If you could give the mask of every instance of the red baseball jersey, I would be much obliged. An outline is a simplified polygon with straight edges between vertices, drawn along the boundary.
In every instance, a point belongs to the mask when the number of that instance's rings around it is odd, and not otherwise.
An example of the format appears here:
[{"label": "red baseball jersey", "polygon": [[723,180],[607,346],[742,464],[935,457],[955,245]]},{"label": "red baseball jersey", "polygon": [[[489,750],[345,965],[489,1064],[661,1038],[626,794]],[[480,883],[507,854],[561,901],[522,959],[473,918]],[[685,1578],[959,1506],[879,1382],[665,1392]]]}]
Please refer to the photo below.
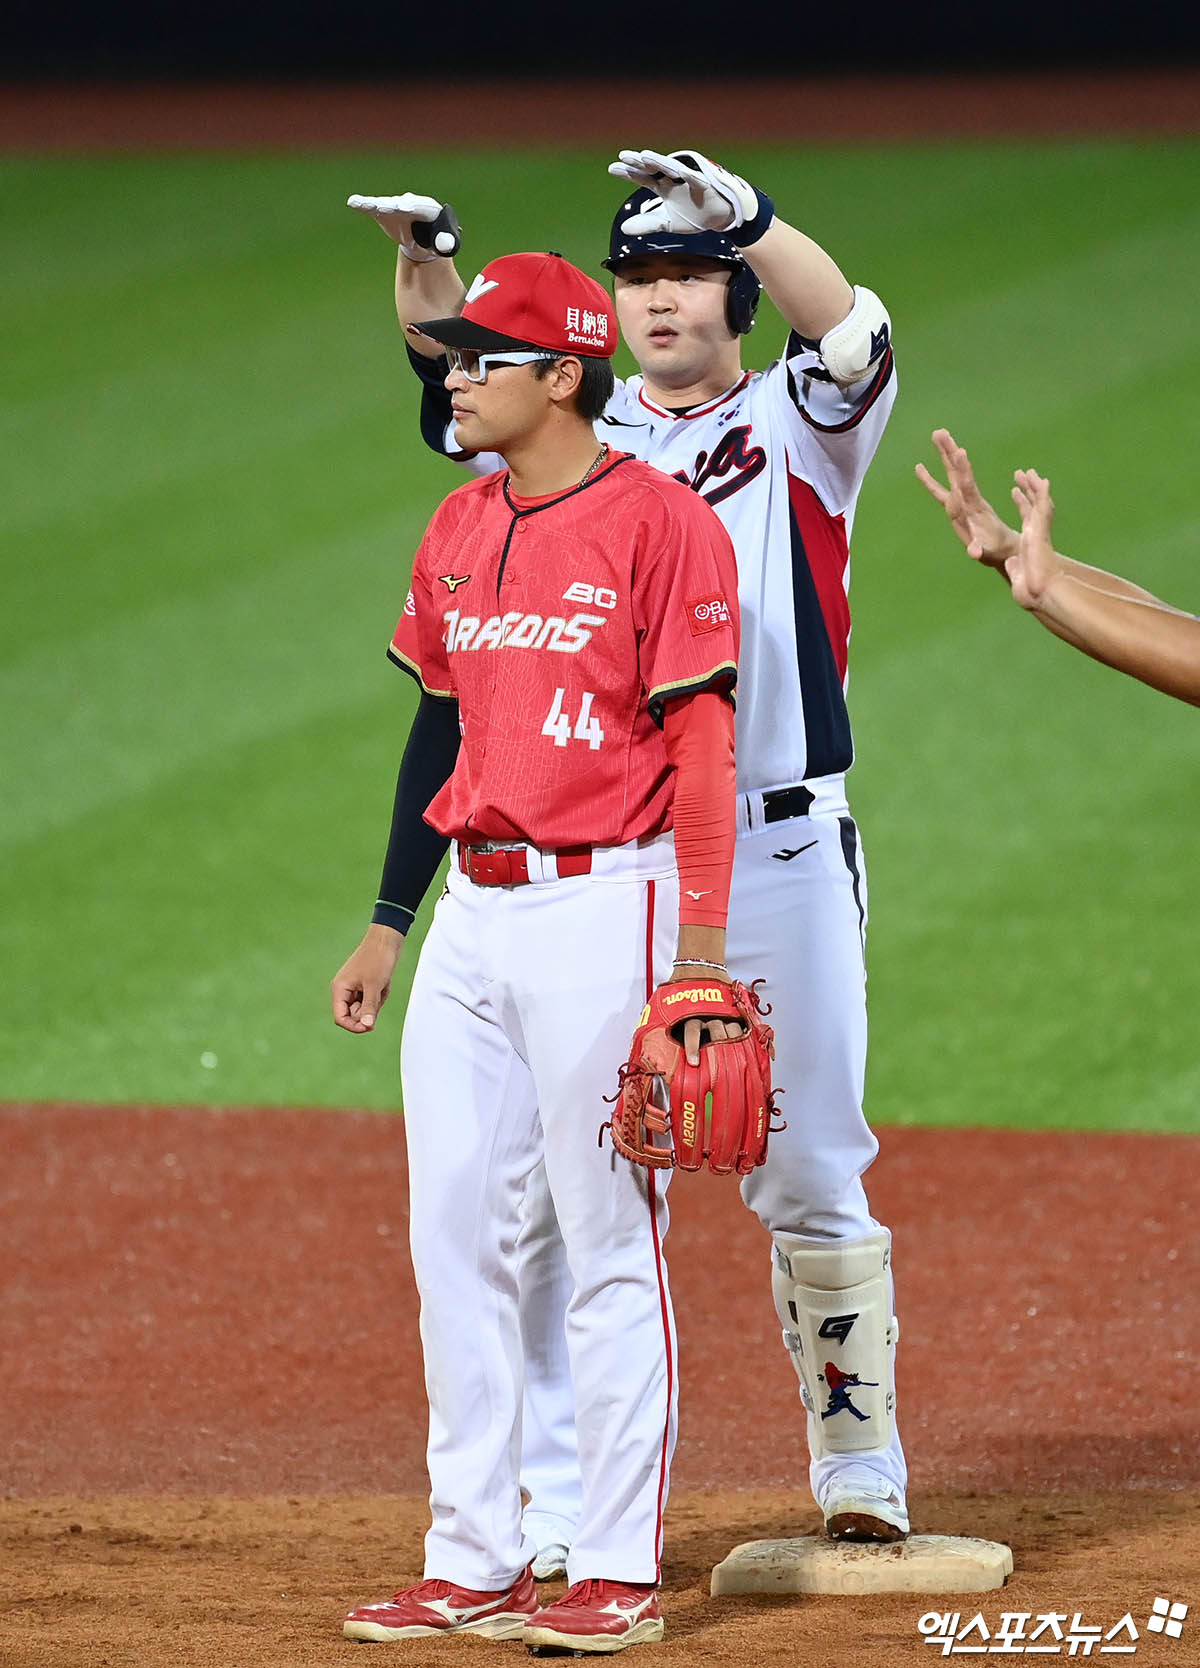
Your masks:
[{"label": "red baseball jersey", "polygon": [[613,452],[604,468],[582,485],[544,499],[522,500],[512,495],[506,470],[453,491],[434,515],[414,560],[413,583],[388,654],[433,696],[458,700],[463,740],[455,770],[425,815],[437,831],[465,841],[525,841],[547,850],[580,844],[615,845],[670,829],[672,790],[661,722],[664,701],[714,687],[733,695],[739,636],[736,564],[730,539],[712,509],[688,488],[627,455]]}]

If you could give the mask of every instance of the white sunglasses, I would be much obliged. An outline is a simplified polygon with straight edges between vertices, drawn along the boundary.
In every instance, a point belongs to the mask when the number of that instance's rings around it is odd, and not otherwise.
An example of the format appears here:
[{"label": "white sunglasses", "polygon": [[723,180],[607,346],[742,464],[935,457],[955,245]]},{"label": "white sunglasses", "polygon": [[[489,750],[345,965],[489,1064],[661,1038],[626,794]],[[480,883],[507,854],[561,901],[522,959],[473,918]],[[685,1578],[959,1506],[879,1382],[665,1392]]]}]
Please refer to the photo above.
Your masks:
[{"label": "white sunglasses", "polygon": [[521,366],[541,360],[551,360],[562,356],[548,351],[503,351],[485,352],[448,346],[445,350],[449,365],[449,373],[460,371],[470,382],[482,384],[486,381],[489,370],[495,366]]}]

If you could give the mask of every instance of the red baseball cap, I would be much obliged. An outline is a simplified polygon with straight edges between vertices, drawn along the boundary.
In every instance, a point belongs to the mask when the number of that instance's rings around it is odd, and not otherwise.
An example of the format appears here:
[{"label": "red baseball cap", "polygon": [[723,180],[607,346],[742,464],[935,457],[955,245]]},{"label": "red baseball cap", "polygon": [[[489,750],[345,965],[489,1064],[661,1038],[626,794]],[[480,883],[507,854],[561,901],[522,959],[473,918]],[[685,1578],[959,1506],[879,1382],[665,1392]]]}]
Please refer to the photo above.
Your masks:
[{"label": "red baseball cap", "polygon": [[468,292],[461,315],[412,324],[409,328],[445,345],[480,351],[535,348],[582,357],[612,358],[617,346],[617,329],[611,296],[600,284],[556,253],[509,254],[490,262],[474,280]]}]

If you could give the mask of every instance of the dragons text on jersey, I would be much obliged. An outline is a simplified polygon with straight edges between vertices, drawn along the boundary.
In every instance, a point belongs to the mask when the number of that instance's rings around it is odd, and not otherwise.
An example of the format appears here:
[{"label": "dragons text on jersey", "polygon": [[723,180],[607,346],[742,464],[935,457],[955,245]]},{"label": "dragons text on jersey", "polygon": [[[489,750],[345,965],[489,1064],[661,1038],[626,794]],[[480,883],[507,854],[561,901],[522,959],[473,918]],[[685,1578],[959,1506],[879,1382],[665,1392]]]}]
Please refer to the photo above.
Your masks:
[{"label": "dragons text on jersey", "polygon": [[578,844],[615,845],[664,832],[671,824],[671,785],[660,720],[666,700],[708,688],[731,691],[736,677],[738,626],[737,578],[732,546],[718,519],[693,493],[623,453],[580,487],[532,501],[513,496],[505,471],[457,489],[435,514],[415,560],[412,587],[389,652],[431,695],[458,701],[463,739],[454,773],[428,809],[427,821],[457,839],[527,842],[548,850]]}]

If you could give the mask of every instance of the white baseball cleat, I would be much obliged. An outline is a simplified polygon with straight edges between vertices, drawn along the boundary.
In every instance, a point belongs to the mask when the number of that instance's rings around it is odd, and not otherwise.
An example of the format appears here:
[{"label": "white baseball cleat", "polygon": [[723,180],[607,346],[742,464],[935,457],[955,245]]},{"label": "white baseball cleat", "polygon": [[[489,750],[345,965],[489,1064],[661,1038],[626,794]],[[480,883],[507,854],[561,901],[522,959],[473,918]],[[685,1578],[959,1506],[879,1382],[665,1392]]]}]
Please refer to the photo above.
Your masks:
[{"label": "white baseball cleat", "polygon": [[865,1542],[892,1542],[905,1539],[909,1532],[909,1520],[903,1495],[899,1488],[887,1478],[867,1465],[851,1464],[838,1471],[827,1484],[819,1502],[824,1517],[826,1532],[830,1539]]},{"label": "white baseball cleat", "polygon": [[536,1581],[547,1581],[565,1576],[569,1549],[567,1545],[560,1542],[551,1543],[540,1549],[531,1566],[533,1576]]}]

